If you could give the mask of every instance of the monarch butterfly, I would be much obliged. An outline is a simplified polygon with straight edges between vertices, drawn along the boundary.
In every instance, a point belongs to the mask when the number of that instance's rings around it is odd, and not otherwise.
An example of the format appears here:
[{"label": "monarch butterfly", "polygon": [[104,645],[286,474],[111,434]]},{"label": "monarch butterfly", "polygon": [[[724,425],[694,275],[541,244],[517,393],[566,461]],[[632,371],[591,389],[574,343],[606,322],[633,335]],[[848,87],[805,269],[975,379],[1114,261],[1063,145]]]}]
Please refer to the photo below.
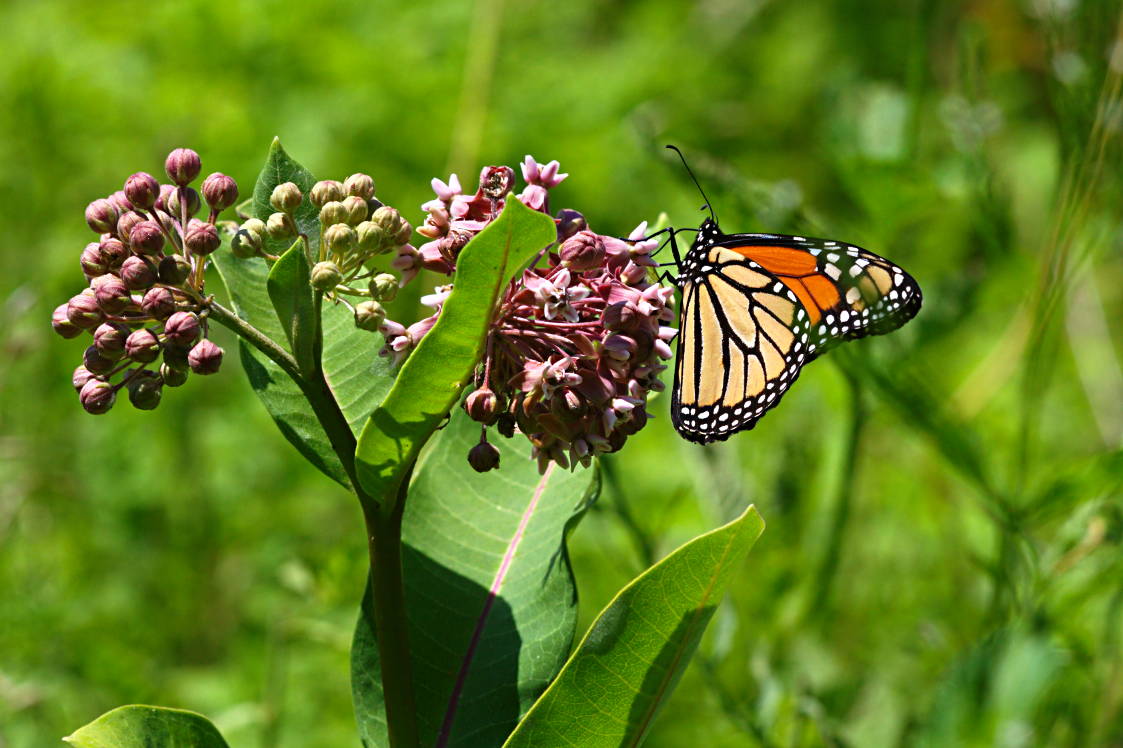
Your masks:
[{"label": "monarch butterfly", "polygon": [[671,229],[671,243],[679,273],[675,281],[682,293],[678,350],[671,406],[672,422],[682,437],[701,444],[726,439],[734,433],[752,428],[794,383],[804,365],[842,341],[893,331],[916,315],[923,301],[919,284],[903,269],[871,252],[845,242],[765,233],[723,234],[711,208],[711,216],[702,223],[688,253],[680,259]]}]

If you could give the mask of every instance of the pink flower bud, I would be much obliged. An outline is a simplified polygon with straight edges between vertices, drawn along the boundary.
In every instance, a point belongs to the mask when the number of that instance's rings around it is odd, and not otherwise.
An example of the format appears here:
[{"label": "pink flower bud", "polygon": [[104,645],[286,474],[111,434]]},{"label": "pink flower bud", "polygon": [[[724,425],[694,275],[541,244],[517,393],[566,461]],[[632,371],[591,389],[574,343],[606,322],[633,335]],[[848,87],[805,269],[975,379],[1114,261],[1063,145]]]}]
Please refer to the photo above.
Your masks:
[{"label": "pink flower bud", "polygon": [[120,278],[128,289],[137,291],[149,289],[157,280],[156,269],[150,262],[139,256],[132,256],[125,260],[119,271]]},{"label": "pink flower bud", "polygon": [[64,303],[55,308],[52,314],[52,326],[55,332],[64,338],[71,339],[76,337],[81,334],[83,329],[71,323],[67,315],[68,304]]},{"label": "pink flower bud", "polygon": [[129,243],[132,250],[138,254],[153,255],[160,253],[164,246],[165,241],[163,233],[159,225],[154,221],[141,221],[133,226],[130,232],[122,235],[128,236]]},{"label": "pink flower bud", "polygon": [[79,394],[81,405],[88,413],[96,415],[103,414],[111,409],[115,401],[116,395],[113,386],[106,382],[96,379],[90,379],[82,387]]},{"label": "pink flower bud", "polygon": [[131,254],[130,250],[119,239],[110,237],[101,241],[99,245],[99,250],[103,262],[108,268],[113,269],[120,268],[124,262]]},{"label": "pink flower bud", "polygon": [[92,202],[86,207],[85,216],[88,226],[96,233],[100,234],[114,231],[121,212],[106,199],[100,199]]},{"label": "pink flower bud", "polygon": [[585,230],[577,233],[562,244],[559,250],[559,254],[563,265],[575,271],[580,272],[593,269],[602,264],[605,257],[605,248],[603,240],[600,236],[590,231]]},{"label": "pink flower bud", "polygon": [[184,237],[184,244],[187,250],[196,255],[203,256],[209,255],[222,244],[216,227],[212,224],[198,221],[192,221]]},{"label": "pink flower bud", "polygon": [[108,196],[107,200],[118,210],[119,214],[123,214],[130,211],[134,210],[135,206],[129,201],[123,190],[118,190]]},{"label": "pink flower bud", "polygon": [[95,329],[93,336],[94,345],[102,356],[112,360],[117,360],[123,355],[125,341],[131,331],[125,326],[117,323],[103,323]]},{"label": "pink flower bud", "polygon": [[138,172],[127,178],[124,187],[125,196],[134,206],[147,210],[153,208],[160,195],[160,185],[154,176],[144,172]]},{"label": "pink flower bud", "polygon": [[161,346],[158,337],[150,329],[141,329],[132,332],[125,340],[125,354],[129,359],[138,363],[149,363],[155,360],[160,354]]},{"label": "pink flower bud", "polygon": [[116,236],[124,238],[129,237],[133,228],[139,223],[143,222],[146,218],[136,211],[129,211],[122,214],[118,220],[116,228]]},{"label": "pink flower bud", "polygon": [[207,339],[203,339],[193,346],[188,356],[188,362],[192,372],[202,375],[208,375],[216,373],[221,365],[224,353],[223,349]]},{"label": "pink flower bud", "polygon": [[209,206],[215,211],[221,211],[234,205],[237,201],[239,194],[238,187],[234,179],[224,174],[217,172],[208,176],[204,181],[201,188],[203,196]]},{"label": "pink flower bud", "polygon": [[103,355],[96,346],[92,345],[86,348],[83,355],[83,365],[86,369],[95,374],[105,374],[112,370],[116,360]]},{"label": "pink flower bud", "polygon": [[468,461],[472,468],[478,472],[483,473],[499,467],[500,459],[499,449],[485,440],[483,440],[470,450],[468,456]]},{"label": "pink flower bud", "polygon": [[493,391],[486,387],[481,387],[468,395],[465,401],[465,410],[472,419],[485,425],[493,425],[499,414],[498,399]]},{"label": "pink flower bud", "polygon": [[177,185],[183,187],[193,181],[198,175],[201,169],[201,162],[197,153],[191,149],[183,148],[177,148],[170,153],[166,159],[165,166],[168,177]]},{"label": "pink flower bud", "polygon": [[67,305],[66,317],[72,325],[82,329],[92,329],[98,326],[104,319],[104,314],[93,291],[88,289],[71,298]]},{"label": "pink flower bud", "polygon": [[576,234],[580,231],[586,230],[588,226],[586,220],[582,214],[575,210],[567,209],[562,209],[557,216],[557,231],[559,240],[564,240]]},{"label": "pink flower bud", "polygon": [[155,209],[159,211],[166,212],[168,211],[168,203],[172,194],[174,194],[176,190],[175,186],[167,184],[160,184],[159,196],[155,204]]},{"label": "pink flower bud", "polygon": [[201,328],[197,315],[190,312],[175,312],[165,321],[164,334],[167,341],[174,345],[185,348],[191,346],[199,336]]},{"label": "pink flower bud", "polygon": [[74,371],[72,377],[72,384],[76,392],[80,392],[81,390],[87,382],[94,378],[94,375],[87,369],[83,366],[78,366]]},{"label": "pink flower bud", "polygon": [[109,269],[101,254],[98,243],[88,243],[82,252],[80,259],[80,264],[85,275],[91,278],[103,275],[108,272]]},{"label": "pink flower bud", "polygon": [[375,193],[375,185],[372,178],[368,175],[360,173],[356,173],[348,177],[343,184],[343,188],[347,195],[358,197],[365,201],[372,199]]},{"label": "pink flower bud", "polygon": [[153,287],[146,292],[140,304],[143,311],[155,319],[160,320],[167,318],[176,312],[176,303],[173,295],[168,289],[161,287]]}]

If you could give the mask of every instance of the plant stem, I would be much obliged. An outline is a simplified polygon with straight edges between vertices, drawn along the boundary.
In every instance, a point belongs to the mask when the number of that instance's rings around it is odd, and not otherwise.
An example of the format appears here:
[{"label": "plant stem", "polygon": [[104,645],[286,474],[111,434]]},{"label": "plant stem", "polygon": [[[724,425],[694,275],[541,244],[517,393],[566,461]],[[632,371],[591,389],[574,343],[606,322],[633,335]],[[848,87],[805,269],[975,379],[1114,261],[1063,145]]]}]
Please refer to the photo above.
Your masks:
[{"label": "plant stem", "polygon": [[[373,610],[366,611],[374,625],[380,653],[381,676],[386,710],[387,726],[391,748],[416,748],[419,744],[417,729],[401,561],[401,524],[412,465],[408,469],[395,494],[378,500],[362,490],[355,471],[356,439],[325,378],[320,360],[320,342],[316,347],[316,368],[306,376],[302,374],[294,357],[267,336],[212,299],[209,305],[211,318],[227,327],[278,365],[301,389],[341,462],[362,508],[367,530]],[[322,301],[322,295],[316,294],[317,311]]]}]

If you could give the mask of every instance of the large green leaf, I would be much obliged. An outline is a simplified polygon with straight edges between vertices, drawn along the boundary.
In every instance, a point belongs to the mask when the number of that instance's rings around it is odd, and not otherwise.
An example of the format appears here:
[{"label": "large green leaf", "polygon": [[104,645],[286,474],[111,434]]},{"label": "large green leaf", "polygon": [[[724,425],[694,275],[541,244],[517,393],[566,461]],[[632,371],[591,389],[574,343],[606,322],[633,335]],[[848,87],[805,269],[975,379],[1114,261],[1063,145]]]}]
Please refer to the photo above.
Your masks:
[{"label": "large green leaf", "polygon": [[[564,546],[565,536],[595,495],[595,470],[570,473],[555,468],[540,477],[523,436],[500,442],[502,468],[480,475],[466,464],[466,452],[479,440],[479,426],[458,409],[424,454],[415,473],[405,510],[403,559],[419,727],[423,745],[434,745],[443,732],[449,746],[498,746],[562,666],[575,634],[575,589]],[[352,686],[361,738],[368,747],[387,744],[377,648],[371,623],[364,615],[359,621],[352,650]]]},{"label": "large green leaf", "polygon": [[303,240],[298,239],[274,264],[267,277],[267,290],[280,324],[284,329],[287,340],[301,372],[310,375],[314,374],[318,346],[317,329],[317,305],[314,291],[310,284],[310,270],[305,252]]},{"label": "large green leaf", "polygon": [[[376,352],[382,342],[379,336],[356,328],[351,313],[341,305],[325,305],[321,315],[324,375],[338,404],[356,433],[389,389],[394,378],[387,360],[378,358]],[[349,484],[345,472],[300,389],[278,366],[250,346],[241,343],[241,359],[252,386],[286,438],[321,471],[343,485]],[[224,247],[212,256],[229,292],[236,313],[283,347],[288,347],[289,336],[272,305],[268,287],[270,266],[261,258],[241,259]],[[294,181],[307,193],[315,178],[291,158],[275,139],[260,176],[249,208],[253,216],[264,220],[272,210],[268,201],[273,187],[285,181]],[[318,218],[309,202],[296,211],[298,227],[307,234],[313,246],[317,246],[319,234]],[[273,244],[269,251],[280,253],[286,251],[287,244]]]},{"label": "large green leaf", "polygon": [[689,542],[628,584],[599,616],[555,680],[504,744],[506,748],[528,748],[532,746],[579,746],[583,748],[634,746],[641,744],[659,710],[679,680],[721,598],[765,525],[752,505],[736,520]]},{"label": "large green leaf", "polygon": [[64,741],[80,748],[228,748],[228,744],[211,722],[201,715],[190,711],[141,705],[121,706],[110,711],[66,737]]},{"label": "large green leaf", "polygon": [[367,421],[359,440],[356,456],[358,478],[367,492],[376,497],[393,496],[423,444],[457,401],[481,354],[496,302],[511,277],[556,237],[554,222],[548,216],[530,209],[516,199],[508,199],[501,215],[470,241],[458,259],[453,292],[446,301],[438,321],[406,361],[388,395]]}]

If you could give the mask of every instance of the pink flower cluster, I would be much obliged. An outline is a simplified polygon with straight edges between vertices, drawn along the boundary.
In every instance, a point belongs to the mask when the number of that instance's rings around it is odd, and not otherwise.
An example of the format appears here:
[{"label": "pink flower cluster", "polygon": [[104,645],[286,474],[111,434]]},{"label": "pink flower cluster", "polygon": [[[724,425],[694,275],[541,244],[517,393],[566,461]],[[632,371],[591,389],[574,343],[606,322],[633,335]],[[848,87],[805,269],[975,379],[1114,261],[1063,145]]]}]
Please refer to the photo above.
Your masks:
[{"label": "pink flower cluster", "polygon": [[114,405],[118,391],[127,387],[130,402],[139,409],[153,409],[159,404],[164,386],[181,386],[191,373],[212,374],[219,369],[224,351],[206,338],[204,268],[208,257],[221,243],[215,223],[219,212],[237,202],[238,188],[233,179],[220,173],[210,174],[201,185],[202,197],[210,208],[207,222],[194,218],[201,208],[200,194],[189,185],[199,175],[201,163],[194,150],[179,148],[169,154],[164,165],[171,184],[160,184],[154,176],[141,172],[129,176],[121,190],[86,207],[86,222],[99,238],[84,247],[79,261],[89,286],[53,311],[52,323],[56,332],[66,339],[88,334],[93,337],[72,377],[83,408],[91,414],[103,414]]},{"label": "pink flower cluster", "polygon": [[[625,240],[592,232],[579,212],[563,209],[556,218],[558,241],[544,250],[537,264],[510,283],[500,304],[487,339],[485,356],[464,405],[470,417],[484,425],[481,441],[468,455],[472,466],[481,471],[498,466],[498,451],[486,440],[486,427],[494,425],[503,436],[512,436],[516,428],[530,440],[541,471],[552,461],[564,467],[589,464],[594,455],[615,451],[647,422],[647,394],[663,388],[659,377],[672,353],[668,343],[674,336],[673,288],[660,284],[651,269],[657,265],[650,256],[658,242],[645,239],[647,223],[640,224]],[[436,198],[422,206],[428,215],[418,231],[431,240],[414,251],[399,254],[393,265],[403,272],[403,284],[424,268],[452,275],[460,250],[499,213],[514,188],[514,171],[505,165],[482,170],[479,188],[473,196],[464,195],[454,174],[447,183],[433,179]],[[423,299],[436,313],[408,327],[387,319],[382,328],[388,342],[382,353],[402,359],[434,325],[451,286],[443,286]],[[526,186],[516,198],[537,211],[548,212],[549,191],[564,179],[555,160],[542,166],[528,155],[521,167]]]}]

